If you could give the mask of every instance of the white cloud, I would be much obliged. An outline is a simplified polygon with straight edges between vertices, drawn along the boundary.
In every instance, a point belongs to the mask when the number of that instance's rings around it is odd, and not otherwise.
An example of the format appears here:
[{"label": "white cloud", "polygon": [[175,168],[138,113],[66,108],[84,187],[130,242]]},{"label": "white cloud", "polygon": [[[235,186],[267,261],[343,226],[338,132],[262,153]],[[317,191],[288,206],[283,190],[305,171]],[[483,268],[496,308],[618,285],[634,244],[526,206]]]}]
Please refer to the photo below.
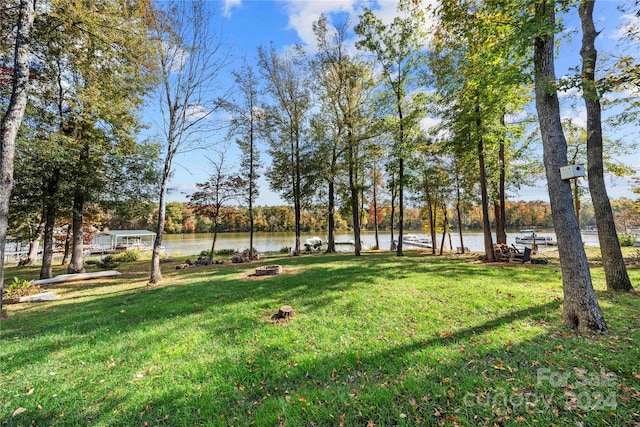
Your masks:
[{"label": "white cloud", "polygon": [[224,4],[222,10],[222,15],[226,18],[230,18],[232,9],[240,7],[242,4],[242,0],[224,0]]},{"label": "white cloud", "polygon": [[205,108],[204,106],[200,105],[189,105],[185,111],[186,117],[190,120],[198,120],[204,118],[210,114],[210,111]]},{"label": "white cloud", "polygon": [[616,31],[611,34],[609,38],[619,41],[630,36],[631,39],[637,41],[640,34],[638,28],[640,28],[640,17],[633,14],[625,14],[620,17],[621,22]]},{"label": "white cloud", "polygon": [[[386,24],[391,23],[395,17],[400,16],[397,10],[398,0],[336,0],[316,1],[282,0],[289,18],[289,28],[295,30],[303,46],[307,52],[314,53],[316,49],[316,40],[311,26],[323,13],[327,16],[329,25],[342,22],[346,17],[352,29],[359,21],[359,16],[364,12],[365,8],[369,8]],[[432,18],[433,14],[426,12],[428,27],[433,24]],[[355,46],[356,35],[352,33],[352,39],[347,41],[347,45]],[[439,2],[433,0],[426,2],[425,7],[434,6]]]},{"label": "white cloud", "polygon": [[572,121],[574,125],[586,129],[587,123],[587,116],[586,109],[583,105],[579,107],[577,106],[573,108],[566,111],[563,111],[562,120],[568,119]]}]

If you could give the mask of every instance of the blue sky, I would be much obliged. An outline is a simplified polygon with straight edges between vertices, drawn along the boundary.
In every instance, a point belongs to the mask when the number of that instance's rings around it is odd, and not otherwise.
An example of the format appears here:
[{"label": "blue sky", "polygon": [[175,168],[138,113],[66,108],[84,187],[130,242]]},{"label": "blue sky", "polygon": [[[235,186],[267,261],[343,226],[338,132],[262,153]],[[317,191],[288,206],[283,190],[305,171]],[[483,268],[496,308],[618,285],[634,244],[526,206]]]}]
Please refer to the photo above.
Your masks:
[{"label": "blue sky", "polygon": [[[391,20],[395,12],[396,1],[356,0],[316,1],[286,0],[273,1],[263,0],[215,0],[208,3],[216,10],[212,25],[217,33],[222,34],[226,47],[231,50],[233,58],[228,70],[221,78],[227,78],[232,70],[239,68],[244,57],[251,64],[255,63],[257,48],[262,45],[267,46],[272,42],[277,49],[284,50],[296,43],[300,44],[313,54],[315,40],[310,26],[323,13],[327,14],[330,22],[348,18],[354,26],[365,6],[373,9],[386,21]],[[629,23],[637,22],[638,18],[622,12],[617,8],[629,2],[617,1],[597,1],[594,16],[596,27],[603,31],[597,40],[600,57],[604,61],[608,53],[626,52],[638,56],[639,46],[620,41],[620,34]],[[171,185],[175,190],[169,196],[170,200],[185,200],[195,189],[195,183],[205,181],[211,172],[203,153],[196,151],[177,156]],[[579,52],[581,35],[579,18],[576,8],[564,17],[566,28],[556,72],[558,77],[565,75],[569,68],[580,64]],[[584,106],[576,90],[563,95],[564,115],[572,118],[579,123],[585,122]],[[514,198],[524,200],[548,200],[546,185],[542,182],[522,189]],[[278,196],[270,191],[267,183],[263,181],[260,185],[259,205],[283,203]],[[628,182],[617,182],[609,187],[610,197],[631,196]],[[640,152],[636,151],[624,160],[640,171]],[[619,133],[629,140],[636,139],[638,127]],[[231,146],[227,150],[232,154],[236,148]],[[262,160],[268,160],[263,153]]]}]

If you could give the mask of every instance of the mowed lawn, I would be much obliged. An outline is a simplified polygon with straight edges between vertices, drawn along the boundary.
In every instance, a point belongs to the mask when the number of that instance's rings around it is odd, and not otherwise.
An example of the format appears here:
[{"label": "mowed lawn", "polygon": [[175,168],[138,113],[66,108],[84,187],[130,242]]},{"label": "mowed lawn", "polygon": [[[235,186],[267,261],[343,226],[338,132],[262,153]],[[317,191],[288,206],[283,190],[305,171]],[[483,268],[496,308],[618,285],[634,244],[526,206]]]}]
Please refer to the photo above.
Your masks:
[{"label": "mowed lawn", "polygon": [[[611,334],[604,336],[579,335],[563,327],[561,275],[557,260],[547,265],[483,264],[468,256],[437,257],[413,251],[402,258],[388,253],[367,253],[360,257],[343,254],[272,258],[251,264],[231,264],[175,270],[176,263],[163,264],[164,285],[147,289],[148,261],[120,264],[118,278],[66,283],[52,287],[63,298],[51,303],[9,305],[9,319],[0,322],[0,425],[255,426],[556,425],[575,426],[640,425],[640,295],[605,292],[602,268],[593,267],[594,282]],[[258,265],[282,264],[282,275],[260,278],[250,275]],[[270,317],[283,305],[291,305],[296,313],[290,321],[273,322]],[[37,277],[37,269],[8,268],[6,276]],[[629,268],[634,286],[640,290],[640,269]]]}]

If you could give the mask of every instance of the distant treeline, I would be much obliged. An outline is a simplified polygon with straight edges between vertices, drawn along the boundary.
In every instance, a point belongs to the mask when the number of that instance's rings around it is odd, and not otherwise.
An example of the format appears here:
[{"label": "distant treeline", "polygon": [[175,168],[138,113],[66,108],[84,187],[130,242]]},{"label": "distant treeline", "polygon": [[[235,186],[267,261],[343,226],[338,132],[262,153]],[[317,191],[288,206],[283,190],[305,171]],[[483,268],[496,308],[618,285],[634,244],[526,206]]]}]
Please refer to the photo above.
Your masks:
[{"label": "distant treeline", "polygon": [[[530,228],[552,228],[551,207],[546,201],[517,201],[506,203],[506,227],[511,229]],[[171,202],[167,204],[165,232],[170,233],[203,233],[212,231],[212,222],[209,218],[196,214],[186,202]],[[294,215],[292,206],[261,206],[254,208],[254,230],[261,232],[294,232]],[[622,233],[629,229],[640,228],[640,215],[638,215],[638,204],[628,198],[612,200],[617,229]],[[155,207],[150,205],[148,211],[131,220],[124,220],[114,215],[102,214],[102,224],[114,229],[155,229]],[[242,207],[226,207],[218,229],[223,232],[249,232],[249,219],[247,209]],[[327,226],[326,209],[319,207],[303,210],[301,224],[303,232],[325,231]],[[428,230],[428,222],[425,212],[418,208],[405,209],[404,225],[408,230]],[[482,229],[481,207],[473,206],[462,216],[462,227],[466,229]],[[583,203],[580,213],[580,222],[582,226],[595,225],[593,209],[590,203]],[[352,225],[350,212],[336,212],[336,230],[341,231],[350,230]],[[391,228],[390,207],[381,207],[378,212],[379,228],[385,230]],[[372,231],[374,227],[373,214],[366,213],[362,219],[363,229]],[[456,217],[450,214],[449,222],[455,229],[459,225]],[[437,222],[442,223],[442,218]]]}]

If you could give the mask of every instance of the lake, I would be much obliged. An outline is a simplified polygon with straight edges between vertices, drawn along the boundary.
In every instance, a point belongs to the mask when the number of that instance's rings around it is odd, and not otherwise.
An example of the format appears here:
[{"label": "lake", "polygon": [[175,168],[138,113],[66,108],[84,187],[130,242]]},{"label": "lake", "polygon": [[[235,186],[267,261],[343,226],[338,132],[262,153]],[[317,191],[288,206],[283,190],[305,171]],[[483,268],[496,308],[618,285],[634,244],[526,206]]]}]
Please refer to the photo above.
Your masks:
[{"label": "lake", "polygon": [[[213,237],[213,233],[201,233],[199,234],[166,234],[163,238],[163,244],[166,254],[174,254],[195,255],[204,250],[210,249]],[[259,252],[278,252],[285,247],[293,247],[295,243],[295,234],[287,232],[277,232],[273,233],[261,232],[254,234],[254,247]],[[219,233],[216,244],[216,249],[233,249],[241,251],[249,247],[249,233]],[[472,251],[484,251],[484,242],[482,232],[467,232],[463,233],[464,245]],[[365,250],[375,245],[375,234],[371,232],[362,232],[362,240]],[[379,233],[380,249],[389,249],[391,240],[388,232]],[[347,242],[353,240],[353,235],[345,233],[336,234],[336,242]],[[583,241],[588,245],[597,246],[597,235],[583,235]],[[508,234],[507,245],[515,244],[516,235],[520,237],[526,235],[515,231]],[[337,245],[336,250],[346,252],[354,251],[352,245]],[[459,238],[457,233],[452,233],[451,238],[454,249],[460,246]],[[325,241],[327,235],[308,233],[303,233],[302,242],[316,234]],[[547,231],[541,230],[540,235],[556,237],[552,230]],[[407,231],[420,237],[428,237],[423,232]],[[405,244],[402,249],[412,249],[412,247]],[[448,238],[444,247],[449,248]],[[438,246],[441,238],[441,234],[438,238]],[[542,252],[544,247],[539,247]]]}]

